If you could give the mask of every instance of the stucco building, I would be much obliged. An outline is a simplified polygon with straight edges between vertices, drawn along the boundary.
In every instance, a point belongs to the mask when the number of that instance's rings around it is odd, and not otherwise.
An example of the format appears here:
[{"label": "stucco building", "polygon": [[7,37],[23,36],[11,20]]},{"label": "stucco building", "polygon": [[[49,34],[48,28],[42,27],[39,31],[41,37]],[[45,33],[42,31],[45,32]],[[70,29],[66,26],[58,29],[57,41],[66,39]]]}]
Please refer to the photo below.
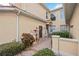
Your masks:
[{"label": "stucco building", "polygon": [[37,30],[38,37],[42,37],[40,36],[44,37],[47,36],[46,23],[47,25],[48,20],[52,20],[50,18],[51,13],[52,15],[53,13],[56,18],[56,20],[51,22],[53,23],[51,28],[49,28],[50,32],[61,31],[67,30],[66,26],[67,27],[65,22],[65,18],[63,17],[64,13],[63,11],[63,7],[55,9],[50,11],[44,4],[38,3],[12,3],[8,6],[4,6],[0,5],[0,41],[1,45],[3,43],[9,42],[14,40],[19,41],[20,41],[22,33],[30,33],[34,35],[35,35],[34,29],[35,30]]},{"label": "stucco building", "polygon": [[[46,34],[46,20],[47,20],[50,18],[46,19],[46,12],[49,12],[49,10],[43,5],[39,3],[30,3],[32,4],[26,3],[16,3],[14,4],[10,4],[10,6],[0,6],[0,44],[13,41],[13,40],[20,41],[22,33],[30,33],[34,35],[36,34],[34,34],[34,30],[36,30],[37,28],[38,32],[38,36],[39,35],[42,35],[43,38]],[[41,34],[39,34],[39,33],[43,33]]]}]

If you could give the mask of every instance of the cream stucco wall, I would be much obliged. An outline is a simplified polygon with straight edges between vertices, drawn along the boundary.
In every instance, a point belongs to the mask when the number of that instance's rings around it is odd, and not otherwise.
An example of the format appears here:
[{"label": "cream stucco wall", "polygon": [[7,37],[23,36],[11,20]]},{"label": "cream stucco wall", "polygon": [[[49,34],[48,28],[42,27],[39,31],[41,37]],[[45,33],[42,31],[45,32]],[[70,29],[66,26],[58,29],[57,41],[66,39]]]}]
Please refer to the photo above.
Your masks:
[{"label": "cream stucco wall", "polygon": [[[0,44],[6,43],[9,42],[16,40],[17,32],[17,17],[16,13],[12,12],[0,12]],[[40,24],[42,27],[43,25],[43,32],[42,30],[43,34],[43,38],[45,34],[45,23],[36,19],[30,17],[22,14],[20,14],[19,17],[19,25],[18,23],[19,27],[19,38],[21,38],[22,33],[30,33],[34,35],[34,31],[32,31],[36,29],[37,26],[38,28],[39,29]],[[39,30],[38,30],[38,31],[39,31]]]},{"label": "cream stucco wall", "polygon": [[[46,27],[45,26],[45,23],[41,22],[36,19],[34,19],[24,15],[20,15],[19,18],[19,29],[20,36],[21,38],[22,33],[30,33],[34,34],[34,31],[32,31],[36,29],[37,26],[38,28],[40,25],[44,27],[42,28]],[[43,34],[44,33],[44,29],[43,30]]]},{"label": "cream stucco wall", "polygon": [[71,35],[72,33],[73,38],[79,39],[79,4],[77,4],[76,9],[75,7],[74,12],[72,18],[69,20],[71,20],[70,23],[71,27],[73,24],[73,26],[74,27],[70,28]]},{"label": "cream stucco wall", "polygon": [[77,39],[64,38],[60,38],[59,36],[52,36],[52,49],[57,55],[70,56],[75,56],[79,55],[79,44]]},{"label": "cream stucco wall", "polygon": [[[62,51],[64,53],[72,55],[77,55],[78,54],[77,50],[78,52],[77,48],[78,48],[77,44],[78,46],[77,42],[73,41],[72,42],[72,38],[71,41],[69,41],[63,38],[61,38],[59,44],[60,49],[59,47],[60,51]],[[63,41],[63,39],[64,39],[64,40]],[[70,40],[70,39],[69,38],[69,40]]]},{"label": "cream stucco wall", "polygon": [[4,43],[11,42],[11,41],[16,39],[16,14],[9,12],[0,12],[0,44]]}]

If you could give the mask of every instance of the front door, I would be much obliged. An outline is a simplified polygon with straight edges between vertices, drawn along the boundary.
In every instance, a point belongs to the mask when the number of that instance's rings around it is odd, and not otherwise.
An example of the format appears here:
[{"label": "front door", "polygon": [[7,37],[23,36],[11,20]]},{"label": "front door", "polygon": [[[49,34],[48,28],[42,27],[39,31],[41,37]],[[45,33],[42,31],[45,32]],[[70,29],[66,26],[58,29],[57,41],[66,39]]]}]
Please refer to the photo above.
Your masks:
[{"label": "front door", "polygon": [[39,25],[39,38],[42,38],[42,30],[43,30],[41,25],[40,27]]}]

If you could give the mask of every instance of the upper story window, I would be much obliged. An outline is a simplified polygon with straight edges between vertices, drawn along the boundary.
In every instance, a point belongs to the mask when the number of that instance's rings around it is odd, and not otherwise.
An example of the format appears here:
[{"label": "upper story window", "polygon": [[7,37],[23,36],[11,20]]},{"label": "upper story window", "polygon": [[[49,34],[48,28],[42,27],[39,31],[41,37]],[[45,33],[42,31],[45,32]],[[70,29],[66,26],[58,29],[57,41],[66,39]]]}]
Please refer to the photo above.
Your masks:
[{"label": "upper story window", "polygon": [[50,19],[53,21],[57,19],[56,18],[54,14],[52,12],[50,15]]},{"label": "upper story window", "polygon": [[48,19],[48,12],[46,12],[46,19]]},{"label": "upper story window", "polygon": [[60,18],[63,19],[64,19],[64,10],[62,9],[60,13]]}]

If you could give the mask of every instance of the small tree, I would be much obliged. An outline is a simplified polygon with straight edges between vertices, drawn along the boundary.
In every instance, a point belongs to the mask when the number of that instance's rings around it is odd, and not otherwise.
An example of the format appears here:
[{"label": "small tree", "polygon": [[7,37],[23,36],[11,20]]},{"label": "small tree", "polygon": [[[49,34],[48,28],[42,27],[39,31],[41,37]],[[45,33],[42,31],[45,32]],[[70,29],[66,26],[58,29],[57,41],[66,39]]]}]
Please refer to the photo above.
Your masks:
[{"label": "small tree", "polygon": [[33,36],[29,33],[24,33],[23,32],[22,37],[21,39],[25,46],[31,46],[35,40]]}]

